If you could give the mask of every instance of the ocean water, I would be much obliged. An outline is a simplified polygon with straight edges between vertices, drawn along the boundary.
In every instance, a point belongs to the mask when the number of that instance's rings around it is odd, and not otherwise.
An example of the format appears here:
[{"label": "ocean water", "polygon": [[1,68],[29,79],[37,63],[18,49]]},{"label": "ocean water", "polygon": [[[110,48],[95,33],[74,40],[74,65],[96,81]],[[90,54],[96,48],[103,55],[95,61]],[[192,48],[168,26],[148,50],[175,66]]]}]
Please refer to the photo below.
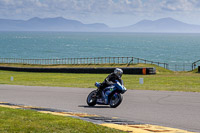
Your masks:
[{"label": "ocean water", "polygon": [[49,59],[53,58],[84,57],[128,57],[126,56],[141,58],[153,61],[157,61],[172,64],[190,64],[195,61],[200,59],[200,34],[189,34],[167,33],[87,33],[65,32],[0,32],[0,58],[18,58],[33,59],[42,58]]}]

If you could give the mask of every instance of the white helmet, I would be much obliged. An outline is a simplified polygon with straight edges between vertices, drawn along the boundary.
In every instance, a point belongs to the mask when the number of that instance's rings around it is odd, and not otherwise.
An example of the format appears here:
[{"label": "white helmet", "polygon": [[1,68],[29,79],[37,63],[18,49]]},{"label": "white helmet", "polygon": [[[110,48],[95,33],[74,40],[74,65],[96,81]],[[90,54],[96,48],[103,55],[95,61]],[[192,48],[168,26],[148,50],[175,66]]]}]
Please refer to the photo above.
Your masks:
[{"label": "white helmet", "polygon": [[119,68],[117,68],[114,70],[114,74],[118,76],[120,79],[123,73],[123,70]]}]

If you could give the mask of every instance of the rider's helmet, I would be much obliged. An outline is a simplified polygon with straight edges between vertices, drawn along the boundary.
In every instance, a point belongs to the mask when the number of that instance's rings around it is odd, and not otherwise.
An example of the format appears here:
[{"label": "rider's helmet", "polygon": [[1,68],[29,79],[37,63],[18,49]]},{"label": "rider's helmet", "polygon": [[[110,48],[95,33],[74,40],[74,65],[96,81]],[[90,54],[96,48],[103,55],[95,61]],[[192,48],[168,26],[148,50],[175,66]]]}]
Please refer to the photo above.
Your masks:
[{"label": "rider's helmet", "polygon": [[114,74],[120,78],[122,77],[123,71],[122,69],[118,68],[117,67],[114,71]]}]

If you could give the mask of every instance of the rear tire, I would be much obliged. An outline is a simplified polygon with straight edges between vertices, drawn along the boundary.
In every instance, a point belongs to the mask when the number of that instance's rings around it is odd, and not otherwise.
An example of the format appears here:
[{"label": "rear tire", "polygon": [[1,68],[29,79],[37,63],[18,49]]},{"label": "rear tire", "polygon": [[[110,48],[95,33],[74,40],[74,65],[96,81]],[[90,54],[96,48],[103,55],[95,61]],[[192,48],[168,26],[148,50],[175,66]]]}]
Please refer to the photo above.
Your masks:
[{"label": "rear tire", "polygon": [[111,108],[115,108],[121,104],[119,103],[121,103],[123,98],[121,94],[117,93],[115,93],[111,96],[110,100],[110,104],[109,102]]},{"label": "rear tire", "polygon": [[95,90],[91,92],[88,96],[86,101],[89,106],[93,106],[96,105],[97,97],[96,98],[97,91]]}]

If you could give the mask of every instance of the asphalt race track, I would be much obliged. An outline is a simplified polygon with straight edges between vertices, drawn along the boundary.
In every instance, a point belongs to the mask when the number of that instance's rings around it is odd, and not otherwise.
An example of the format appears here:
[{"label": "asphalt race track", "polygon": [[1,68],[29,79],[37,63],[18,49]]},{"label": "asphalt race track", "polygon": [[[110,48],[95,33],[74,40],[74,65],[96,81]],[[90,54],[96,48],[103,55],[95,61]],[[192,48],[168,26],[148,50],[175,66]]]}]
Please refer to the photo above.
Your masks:
[{"label": "asphalt race track", "polygon": [[107,117],[117,117],[121,119],[129,120],[137,122],[149,124],[153,124],[170,127],[182,129],[191,131],[200,132],[200,93],[186,92],[179,92],[157,91],[150,91],[132,90],[128,90],[123,96],[123,100],[120,106],[116,108],[109,108],[109,106],[102,106],[88,107],[86,103],[86,99],[88,94],[95,89],[89,88],[80,88],[58,87],[42,87],[28,86],[6,85],[0,85],[0,102],[7,102],[11,103],[50,108],[66,110],[70,111],[81,112],[91,114],[95,114]]}]

